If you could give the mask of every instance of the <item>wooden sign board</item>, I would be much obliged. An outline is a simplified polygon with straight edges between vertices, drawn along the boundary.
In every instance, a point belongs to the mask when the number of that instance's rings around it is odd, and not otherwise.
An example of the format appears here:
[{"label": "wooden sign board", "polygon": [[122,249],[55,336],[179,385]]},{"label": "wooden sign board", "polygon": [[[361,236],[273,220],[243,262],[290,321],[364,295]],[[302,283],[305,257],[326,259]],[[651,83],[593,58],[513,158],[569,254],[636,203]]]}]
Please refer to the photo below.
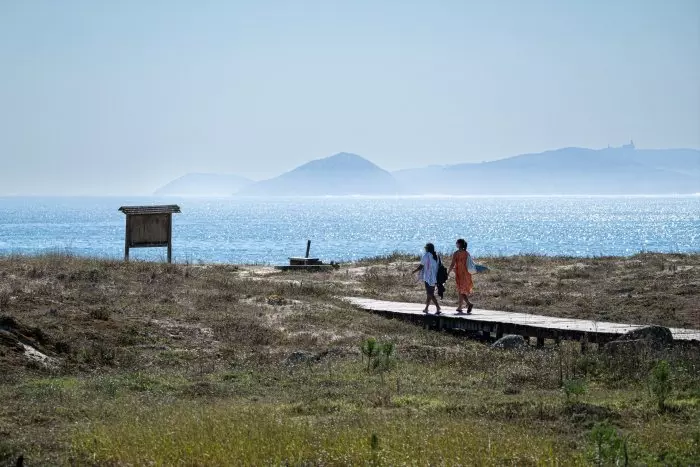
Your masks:
[{"label": "wooden sign board", "polygon": [[146,215],[135,215],[130,218],[128,235],[129,241],[130,248],[149,247],[167,247],[169,242],[171,214],[148,214]]},{"label": "wooden sign board", "polygon": [[125,250],[124,259],[129,260],[129,249],[134,248],[157,247],[167,247],[167,259],[169,263],[172,261],[172,214],[181,212],[179,206],[175,205],[166,205],[162,206],[123,206],[118,209],[126,215]]}]

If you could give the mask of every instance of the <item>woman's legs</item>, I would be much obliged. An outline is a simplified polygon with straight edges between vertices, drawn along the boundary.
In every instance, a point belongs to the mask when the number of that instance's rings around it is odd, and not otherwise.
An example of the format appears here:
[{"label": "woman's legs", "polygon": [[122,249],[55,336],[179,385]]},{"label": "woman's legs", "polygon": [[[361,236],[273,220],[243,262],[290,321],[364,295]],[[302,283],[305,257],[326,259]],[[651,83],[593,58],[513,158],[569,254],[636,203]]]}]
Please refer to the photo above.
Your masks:
[{"label": "woman's legs", "polygon": [[437,299],[434,294],[429,294],[426,299],[426,305],[424,310],[424,313],[428,313],[429,307],[431,303],[434,303],[436,307],[438,313],[439,313],[441,309],[437,300]]},{"label": "woman's legs", "polygon": [[463,309],[464,304],[466,304],[468,308],[467,309],[467,313],[470,313],[473,307],[473,305],[469,300],[468,295],[466,294],[459,293],[459,302],[458,306],[457,311],[461,313]]},{"label": "woman's legs", "polygon": [[473,304],[469,299],[469,296],[465,294],[464,296],[467,306],[467,313],[470,314],[474,305]]},{"label": "woman's legs", "polygon": [[434,303],[437,309],[437,313],[440,313],[440,307],[436,297],[434,293],[435,291],[435,286],[430,286],[426,281],[425,285],[426,293],[426,305],[423,313],[428,313],[429,307],[431,303]]},{"label": "woman's legs", "polygon": [[436,297],[435,297],[434,293],[430,298],[435,305],[436,307],[436,313],[438,313],[439,314],[441,309]]}]

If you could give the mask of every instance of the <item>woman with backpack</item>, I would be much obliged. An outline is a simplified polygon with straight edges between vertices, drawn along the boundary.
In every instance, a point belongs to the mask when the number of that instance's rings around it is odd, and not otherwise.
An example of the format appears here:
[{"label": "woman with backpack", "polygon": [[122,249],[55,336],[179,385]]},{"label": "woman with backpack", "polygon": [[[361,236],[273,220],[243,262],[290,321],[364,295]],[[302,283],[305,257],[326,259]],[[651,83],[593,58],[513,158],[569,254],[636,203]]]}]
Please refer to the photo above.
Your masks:
[{"label": "woman with backpack", "polygon": [[458,239],[456,242],[457,251],[452,256],[452,261],[448,272],[448,276],[454,269],[457,289],[459,300],[457,311],[458,314],[463,314],[463,304],[467,303],[467,314],[471,314],[473,304],[469,301],[469,297],[472,293],[473,287],[472,275],[469,270],[468,264],[471,260],[469,252],[467,250],[467,242],[463,239]]},{"label": "woman with backpack", "polygon": [[424,282],[427,297],[425,309],[423,311],[424,313],[428,313],[430,304],[434,303],[437,309],[435,315],[441,315],[441,309],[435,296],[435,290],[438,280],[438,271],[440,262],[435,250],[433,243],[427,243],[425,246],[425,253],[421,259],[420,263],[413,273],[421,272],[421,278]]}]

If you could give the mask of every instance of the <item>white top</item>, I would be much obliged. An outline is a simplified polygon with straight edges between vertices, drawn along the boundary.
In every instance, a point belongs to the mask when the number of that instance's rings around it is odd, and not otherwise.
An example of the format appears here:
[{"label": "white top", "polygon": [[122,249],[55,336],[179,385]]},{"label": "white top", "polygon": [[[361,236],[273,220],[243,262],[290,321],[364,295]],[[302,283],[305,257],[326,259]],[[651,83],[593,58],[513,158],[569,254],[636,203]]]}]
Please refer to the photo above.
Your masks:
[{"label": "white top", "polygon": [[421,272],[421,277],[428,285],[432,286],[436,285],[437,281],[438,266],[438,262],[434,259],[432,254],[426,252],[421,260],[421,265],[423,265],[423,268]]}]

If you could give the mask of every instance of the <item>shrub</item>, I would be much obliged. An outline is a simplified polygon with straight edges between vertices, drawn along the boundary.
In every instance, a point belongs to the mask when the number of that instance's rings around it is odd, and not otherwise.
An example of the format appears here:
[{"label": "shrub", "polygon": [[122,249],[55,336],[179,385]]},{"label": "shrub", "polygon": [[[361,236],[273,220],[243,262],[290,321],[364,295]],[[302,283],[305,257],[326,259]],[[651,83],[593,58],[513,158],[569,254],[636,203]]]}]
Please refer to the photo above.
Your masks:
[{"label": "shrub", "polygon": [[369,337],[362,342],[360,348],[362,353],[364,357],[367,357],[367,371],[369,371],[372,366],[373,359],[379,355],[380,350],[379,345],[377,341],[374,337]]},{"label": "shrub", "polygon": [[594,464],[599,466],[608,465],[628,465],[627,442],[621,437],[616,428],[607,421],[597,423],[593,428],[589,434],[589,439],[592,445],[592,449],[590,453],[590,459]]},{"label": "shrub", "polygon": [[585,380],[581,379],[572,379],[570,380],[565,380],[563,384],[563,390],[566,396],[567,403],[571,403],[572,397],[577,401],[579,397],[585,394],[587,390],[587,385]]},{"label": "shrub", "polygon": [[660,411],[664,411],[666,407],[666,401],[672,390],[672,383],[670,370],[670,366],[667,361],[661,359],[651,371],[649,383],[650,389],[655,398]]},{"label": "shrub", "polygon": [[102,320],[106,321],[109,320],[111,313],[108,309],[100,307],[100,308],[93,309],[89,312],[89,316],[93,319]]},{"label": "shrub", "polygon": [[384,381],[384,373],[390,370],[394,365],[395,344],[391,342],[378,342],[375,338],[371,337],[364,340],[360,346],[363,356],[367,356],[367,371],[374,370],[379,373],[383,383]]},{"label": "shrub", "polygon": [[389,371],[393,367],[394,363],[394,357],[395,345],[391,342],[385,342],[379,345],[379,354],[373,362],[373,366],[375,370],[379,373],[383,384],[384,380],[384,373]]},{"label": "shrub", "polygon": [[371,465],[379,465],[379,461],[377,455],[380,448],[378,435],[373,432],[370,438],[371,460]]}]

